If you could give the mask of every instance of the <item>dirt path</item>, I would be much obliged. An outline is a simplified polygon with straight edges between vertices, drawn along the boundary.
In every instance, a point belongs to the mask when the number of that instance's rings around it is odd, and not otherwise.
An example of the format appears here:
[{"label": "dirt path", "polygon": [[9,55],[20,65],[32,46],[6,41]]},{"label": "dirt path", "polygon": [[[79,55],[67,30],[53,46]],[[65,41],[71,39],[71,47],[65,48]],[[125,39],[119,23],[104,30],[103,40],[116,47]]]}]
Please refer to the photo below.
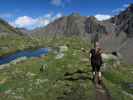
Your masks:
[{"label": "dirt path", "polygon": [[95,85],[95,88],[96,100],[112,100],[111,97],[111,96],[107,89],[103,83],[103,82],[99,85]]},{"label": "dirt path", "polygon": [[112,100],[111,97],[111,96],[108,90],[105,86],[103,82],[102,81],[100,85],[96,85],[93,81],[92,87],[94,84],[94,88],[91,89],[94,89],[93,94],[92,94],[94,98],[90,99],[90,95],[84,93],[88,90],[85,86],[87,86],[88,82],[87,84],[87,79],[88,81],[92,81],[92,80],[89,76],[88,78],[88,74],[85,72],[79,70],[73,73],[67,73],[69,72],[65,73],[64,77],[65,76],[64,80],[70,81],[74,83],[75,81],[75,84],[67,87],[67,89],[70,88],[70,91],[68,93],[65,91],[62,96],[57,97],[57,100]]}]

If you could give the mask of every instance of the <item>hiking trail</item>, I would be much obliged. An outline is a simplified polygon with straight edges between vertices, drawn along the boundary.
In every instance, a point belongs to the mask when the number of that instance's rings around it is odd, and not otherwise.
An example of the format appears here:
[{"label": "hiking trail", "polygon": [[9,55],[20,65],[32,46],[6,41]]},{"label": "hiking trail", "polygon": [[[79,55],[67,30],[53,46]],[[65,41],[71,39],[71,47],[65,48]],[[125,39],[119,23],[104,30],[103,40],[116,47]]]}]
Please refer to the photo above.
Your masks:
[{"label": "hiking trail", "polygon": [[[61,96],[56,99],[60,100],[69,100],[67,99],[72,100],[89,100],[90,96],[88,95],[86,98],[85,94],[85,90],[87,90],[83,87],[79,85],[80,86],[76,87],[71,86],[67,88],[71,88],[73,90],[69,93],[64,93],[64,96]],[[100,85],[96,85],[93,81],[92,85],[94,86],[94,93],[92,95],[94,96],[93,100],[112,100],[111,97],[111,96],[108,90],[105,86],[103,82],[103,80]],[[85,84],[87,84],[86,81],[87,80],[88,80],[92,81],[91,77],[87,77],[89,76],[87,72],[81,71],[79,70],[73,73],[65,73],[65,80],[71,81],[74,82],[74,81],[78,82],[78,80],[82,80],[81,82]],[[72,76],[76,74],[79,74],[79,76],[75,78],[75,77]]]},{"label": "hiking trail", "polygon": [[95,84],[95,90],[96,100],[112,100],[111,97],[111,96],[108,90],[105,86],[102,80],[101,84]]}]

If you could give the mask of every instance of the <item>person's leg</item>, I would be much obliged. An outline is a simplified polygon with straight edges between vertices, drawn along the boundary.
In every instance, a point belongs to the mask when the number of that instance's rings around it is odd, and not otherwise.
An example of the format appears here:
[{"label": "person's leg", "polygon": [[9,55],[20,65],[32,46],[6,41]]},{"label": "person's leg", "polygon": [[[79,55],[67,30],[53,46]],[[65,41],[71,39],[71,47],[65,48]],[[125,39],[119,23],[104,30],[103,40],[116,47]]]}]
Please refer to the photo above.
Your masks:
[{"label": "person's leg", "polygon": [[43,66],[43,64],[40,69],[40,72],[43,72],[44,71]]},{"label": "person's leg", "polygon": [[96,73],[97,72],[93,71],[93,76],[92,80],[94,81]]},{"label": "person's leg", "polygon": [[95,66],[93,64],[92,66],[92,75],[93,75],[92,79],[94,82],[95,74],[96,74],[95,70]]},{"label": "person's leg", "polygon": [[98,78],[99,81],[97,82],[100,84],[102,79],[102,75],[100,70],[100,66],[97,66]]},{"label": "person's leg", "polygon": [[101,72],[100,71],[98,72],[99,80],[101,80],[102,76]]}]

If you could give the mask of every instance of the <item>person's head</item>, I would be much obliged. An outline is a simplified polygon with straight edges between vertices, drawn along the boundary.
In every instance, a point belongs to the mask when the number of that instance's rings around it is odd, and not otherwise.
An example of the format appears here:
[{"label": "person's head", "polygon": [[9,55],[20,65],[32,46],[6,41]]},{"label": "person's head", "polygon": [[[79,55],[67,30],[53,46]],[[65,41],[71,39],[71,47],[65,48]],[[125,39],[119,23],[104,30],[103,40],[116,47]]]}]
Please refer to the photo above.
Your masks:
[{"label": "person's head", "polygon": [[95,43],[95,48],[100,48],[100,43],[98,42]]},{"label": "person's head", "polygon": [[97,42],[96,41],[95,46],[96,52],[98,48],[102,48],[100,46],[100,44],[101,43]]},{"label": "person's head", "polygon": [[98,47],[97,50],[98,53],[101,53],[102,49]]}]

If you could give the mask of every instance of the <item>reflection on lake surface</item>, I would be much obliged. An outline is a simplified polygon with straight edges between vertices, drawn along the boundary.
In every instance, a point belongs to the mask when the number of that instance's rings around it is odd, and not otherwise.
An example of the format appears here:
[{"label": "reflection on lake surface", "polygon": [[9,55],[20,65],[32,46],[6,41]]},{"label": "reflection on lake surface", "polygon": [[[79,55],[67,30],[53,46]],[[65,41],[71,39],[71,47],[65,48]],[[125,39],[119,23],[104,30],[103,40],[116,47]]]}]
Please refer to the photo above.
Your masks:
[{"label": "reflection on lake surface", "polygon": [[41,57],[39,56],[48,54],[49,49],[47,48],[41,48],[33,51],[27,50],[19,52],[17,52],[13,54],[5,56],[0,58],[0,65],[3,64],[9,63],[10,62],[18,58],[23,57],[29,57],[27,58],[32,57]]}]

